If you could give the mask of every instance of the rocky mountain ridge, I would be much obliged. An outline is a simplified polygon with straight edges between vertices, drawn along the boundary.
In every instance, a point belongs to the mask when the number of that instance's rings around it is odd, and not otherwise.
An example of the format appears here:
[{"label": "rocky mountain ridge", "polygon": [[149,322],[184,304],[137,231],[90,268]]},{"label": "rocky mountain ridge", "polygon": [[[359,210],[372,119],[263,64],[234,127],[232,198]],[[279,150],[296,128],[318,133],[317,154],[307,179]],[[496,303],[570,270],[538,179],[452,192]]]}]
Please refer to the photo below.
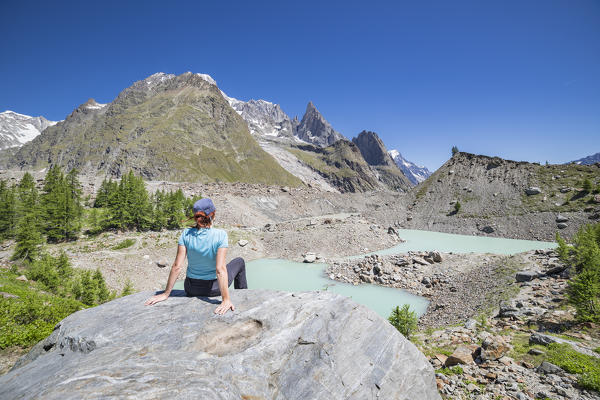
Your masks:
[{"label": "rocky mountain ridge", "polygon": [[308,143],[314,144],[319,146],[324,147],[334,144],[335,142],[344,138],[339,132],[335,131],[328,121],[324,118],[311,101],[308,104],[304,115],[296,129],[295,135],[300,139]]},{"label": "rocky mountain ridge", "polygon": [[273,158],[263,151],[250,134],[246,122],[229,106],[212,79],[207,75],[188,73],[177,76],[161,73],[155,74],[126,88],[109,105],[101,105],[92,100],[81,105],[64,121],[48,129],[41,135],[21,148],[6,161],[6,166],[27,169],[43,168],[51,164],[57,164],[69,169],[76,168],[81,171],[118,177],[130,169],[148,179],[191,180],[211,181],[218,180],[293,185],[300,184],[299,180],[284,170]]},{"label": "rocky mountain ridge", "polygon": [[33,117],[8,110],[0,113],[0,150],[13,147],[19,147],[35,138],[44,130],[50,126],[56,125],[58,121],[50,121],[42,116]]},{"label": "rocky mountain ridge", "polygon": [[600,162],[600,152],[574,161],[569,162],[572,163],[582,165],[589,165],[593,164],[598,163]]},{"label": "rocky mountain ridge", "polygon": [[401,224],[405,228],[424,229],[453,233],[474,232],[483,235],[544,240],[553,240],[556,230],[561,230],[563,235],[572,236],[582,224],[600,219],[600,199],[594,194],[582,190],[582,180],[589,179],[593,185],[600,183],[600,167],[596,165],[540,165],[535,163],[512,161],[494,157],[458,152],[426,180],[411,190],[407,200],[407,217]]},{"label": "rocky mountain ridge", "polygon": [[383,142],[375,132],[367,131],[362,131],[358,136],[352,139],[352,142],[357,145],[364,159],[371,167],[377,175],[379,180],[383,182],[388,186],[396,190],[407,191],[412,185],[410,181],[398,167],[388,153],[386,148]]}]

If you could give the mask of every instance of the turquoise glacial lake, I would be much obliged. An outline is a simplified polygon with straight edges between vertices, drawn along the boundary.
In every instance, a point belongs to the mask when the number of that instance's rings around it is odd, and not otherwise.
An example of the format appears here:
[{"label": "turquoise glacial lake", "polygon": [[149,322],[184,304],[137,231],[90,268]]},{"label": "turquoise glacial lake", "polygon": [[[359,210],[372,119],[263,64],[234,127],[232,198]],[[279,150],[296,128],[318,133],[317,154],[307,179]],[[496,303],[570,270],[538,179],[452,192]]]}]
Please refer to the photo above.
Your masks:
[{"label": "turquoise glacial lake", "polygon": [[[325,290],[352,298],[353,300],[370,308],[386,319],[394,307],[409,304],[418,315],[424,314],[428,305],[428,300],[403,290],[368,284],[354,285],[331,280],[324,274],[326,264],[309,264],[285,260],[271,259],[258,259],[247,263],[247,280],[250,288],[256,288],[286,291],[308,291]],[[392,248],[374,252],[382,255],[404,253],[408,251],[420,251],[437,250],[443,252],[466,253],[475,253],[512,254],[535,249],[543,249],[556,247],[555,243],[545,242],[459,235],[425,231],[409,230],[399,230],[399,236],[406,241]],[[174,289],[183,289],[183,282],[177,282]]]},{"label": "turquoise glacial lake", "polygon": [[[554,242],[549,242],[501,238],[453,234],[419,230],[415,230],[399,229],[397,230],[399,237],[406,241],[391,248],[373,252],[368,254],[373,254],[386,255],[404,253],[410,251],[431,251],[436,250],[442,252],[465,253],[486,253],[510,255],[531,250],[555,248],[558,245]],[[361,257],[364,255],[358,255],[354,257]]]}]

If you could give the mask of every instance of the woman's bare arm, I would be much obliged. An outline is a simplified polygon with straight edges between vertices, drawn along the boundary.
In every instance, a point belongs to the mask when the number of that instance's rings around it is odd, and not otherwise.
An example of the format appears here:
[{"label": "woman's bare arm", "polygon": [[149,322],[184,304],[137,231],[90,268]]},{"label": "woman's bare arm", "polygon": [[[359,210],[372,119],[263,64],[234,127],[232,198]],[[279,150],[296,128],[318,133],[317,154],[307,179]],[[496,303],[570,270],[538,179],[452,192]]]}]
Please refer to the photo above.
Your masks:
[{"label": "woman's bare arm", "polygon": [[178,245],[177,254],[169,275],[166,288],[164,292],[160,294],[154,296],[149,299],[145,302],[145,305],[152,305],[159,302],[166,300],[169,296],[176,281],[176,280],[180,273],[187,251],[186,247],[182,245]]},{"label": "woman's bare arm", "polygon": [[217,250],[216,265],[216,270],[217,278],[222,298],[221,304],[213,311],[217,314],[222,315],[231,309],[233,312],[235,308],[230,300],[228,288],[228,274],[225,261],[226,257],[227,248],[220,248]]}]

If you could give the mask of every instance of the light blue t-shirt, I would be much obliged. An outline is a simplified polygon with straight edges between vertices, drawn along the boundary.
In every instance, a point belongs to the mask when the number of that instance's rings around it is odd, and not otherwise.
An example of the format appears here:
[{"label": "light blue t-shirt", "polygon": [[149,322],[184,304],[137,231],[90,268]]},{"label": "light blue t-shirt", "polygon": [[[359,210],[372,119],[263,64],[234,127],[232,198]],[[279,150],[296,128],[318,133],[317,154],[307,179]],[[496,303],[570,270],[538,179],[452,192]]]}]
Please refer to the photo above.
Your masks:
[{"label": "light blue t-shirt", "polygon": [[202,228],[198,229],[194,227],[185,229],[179,238],[178,245],[184,245],[187,250],[188,267],[186,273],[188,277],[195,279],[212,280],[216,279],[216,257],[218,248],[228,248],[228,238],[227,234],[224,230],[213,228]]}]

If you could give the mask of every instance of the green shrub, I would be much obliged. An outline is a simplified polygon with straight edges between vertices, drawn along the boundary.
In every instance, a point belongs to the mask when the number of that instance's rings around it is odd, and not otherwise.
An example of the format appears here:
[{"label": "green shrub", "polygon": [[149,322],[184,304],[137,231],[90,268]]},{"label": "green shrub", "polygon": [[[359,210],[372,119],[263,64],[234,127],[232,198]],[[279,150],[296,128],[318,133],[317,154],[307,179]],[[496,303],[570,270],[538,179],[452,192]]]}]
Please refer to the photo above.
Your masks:
[{"label": "green shrub", "polygon": [[460,211],[461,207],[461,204],[458,200],[454,205],[454,212],[457,213]]},{"label": "green shrub", "polygon": [[459,365],[448,368],[448,367],[441,368],[435,372],[441,373],[447,376],[456,375],[460,375],[464,373],[464,370]]},{"label": "green shrub", "polygon": [[578,384],[584,388],[593,390],[600,391],[600,358],[593,357],[576,352],[570,345],[554,343],[548,346],[547,360],[552,363],[571,373],[578,374]]},{"label": "green shrub", "polygon": [[392,311],[392,312],[388,318],[389,322],[401,333],[409,340],[411,335],[417,328],[417,323],[418,319],[415,312],[410,310],[409,304],[405,304],[401,309],[398,305]]},{"label": "green shrub", "polygon": [[565,263],[569,263],[569,257],[571,248],[561,236],[559,232],[556,232],[555,238],[558,245],[556,249],[558,255],[560,260]]},{"label": "green shrub", "polygon": [[74,312],[84,308],[84,304],[72,299],[64,298],[41,291],[36,283],[16,281],[14,274],[2,272],[0,276],[0,282],[3,291],[19,297],[13,298],[0,298],[0,349],[12,346],[29,347],[48,336],[59,321]]},{"label": "green shrub", "polygon": [[116,245],[111,249],[116,250],[118,250],[127,248],[132,246],[137,241],[134,239],[129,238],[122,241]]},{"label": "green shrub", "polygon": [[593,187],[591,181],[587,178],[583,180],[582,185],[582,189],[586,192],[588,193],[591,192]]},{"label": "green shrub", "polygon": [[130,280],[127,280],[125,285],[122,291],[121,295],[122,297],[130,295],[134,293],[134,288]]}]

